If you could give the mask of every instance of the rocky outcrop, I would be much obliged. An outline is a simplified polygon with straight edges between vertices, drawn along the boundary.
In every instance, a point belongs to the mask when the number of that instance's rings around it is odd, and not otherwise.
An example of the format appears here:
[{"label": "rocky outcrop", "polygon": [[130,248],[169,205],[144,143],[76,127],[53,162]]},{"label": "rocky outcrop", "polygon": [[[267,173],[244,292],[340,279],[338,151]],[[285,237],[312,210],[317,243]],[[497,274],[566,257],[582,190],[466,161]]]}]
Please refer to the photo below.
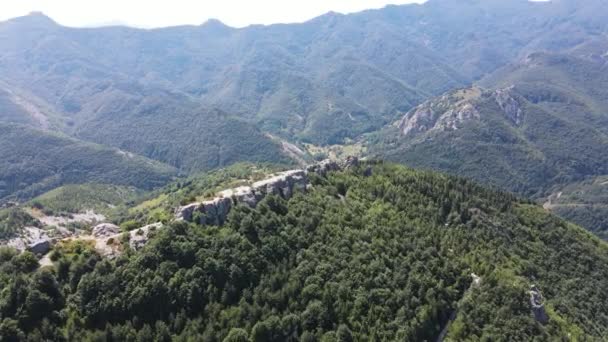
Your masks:
[{"label": "rocky outcrop", "polygon": [[495,91],[493,95],[498,105],[502,110],[506,118],[514,124],[518,126],[522,125],[523,119],[523,111],[520,104],[518,100],[512,93],[513,87],[501,89]]},{"label": "rocky outcrop", "polygon": [[154,223],[129,232],[129,245],[131,249],[137,250],[141,249],[149,240],[151,238],[152,234],[163,228],[165,226],[160,222],[158,223]]},{"label": "rocky outcrop", "polygon": [[314,172],[322,176],[324,176],[329,172],[336,171],[340,170],[340,166],[337,161],[327,159],[320,162],[316,164],[311,165],[307,167],[307,172]]},{"label": "rocky outcrop", "polygon": [[28,250],[35,254],[45,254],[51,249],[53,244],[53,240],[46,231],[36,227],[25,227],[21,233],[19,237],[9,240],[6,244],[7,246],[12,247],[20,251],[24,251]]},{"label": "rocky outcrop", "polygon": [[254,208],[266,195],[273,194],[288,199],[292,197],[294,192],[298,190],[305,191],[308,184],[308,179],[306,171],[302,170],[291,170],[289,171],[281,172],[267,179],[253,183],[251,186],[245,186],[220,192],[217,197],[211,200],[187,205],[177,209],[175,215],[176,220],[180,220],[202,224],[213,225],[223,225],[232,207],[239,204],[244,204]]},{"label": "rocky outcrop", "polygon": [[476,119],[480,119],[481,116],[480,113],[474,105],[470,103],[465,104],[449,110],[444,113],[439,119],[436,124],[434,128],[441,131],[452,131],[461,128],[463,123]]},{"label": "rocky outcrop", "polygon": [[[421,133],[436,131],[442,132],[453,131],[463,128],[466,123],[473,121],[478,121],[482,119],[481,107],[484,111],[483,115],[488,115],[488,110],[503,116],[514,125],[519,126],[523,123],[524,113],[521,97],[514,90],[514,86],[496,90],[483,90],[476,87],[457,90],[425,102],[408,112],[397,125],[403,136],[415,136]],[[494,108],[486,104],[493,101],[498,106]]]},{"label": "rocky outcrop", "polygon": [[268,179],[257,182],[252,185],[252,190],[256,197],[261,199],[267,195],[272,194],[278,195],[286,199],[291,198],[295,190],[298,189],[304,191],[308,182],[307,172],[303,170],[292,170],[279,173],[279,174]]},{"label": "rocky outcrop", "polygon": [[323,176],[330,172],[344,170],[349,169],[355,167],[359,165],[359,159],[353,156],[349,156],[343,161],[338,161],[327,159],[315,164],[308,166],[306,172],[313,172]]},{"label": "rocky outcrop", "polygon": [[120,228],[117,226],[113,224],[108,223],[104,223],[96,226],[92,229],[92,236],[96,238],[99,238],[110,237],[120,233]]},{"label": "rocky outcrop", "polygon": [[39,240],[32,242],[29,244],[27,249],[33,253],[37,255],[42,255],[47,253],[52,248],[52,244],[50,239],[44,238]]},{"label": "rocky outcrop", "polygon": [[[163,228],[163,224],[159,222],[136,229],[126,233],[117,233],[113,235],[107,235],[103,234],[100,236],[93,235],[93,239],[95,243],[95,248],[100,255],[111,258],[119,255],[124,251],[127,246],[124,241],[128,240],[128,247],[135,250],[141,249],[149,240],[152,236],[153,233]],[[109,230],[104,230],[104,233],[109,232]]]},{"label": "rocky outcrop", "polygon": [[415,133],[424,132],[434,127],[436,120],[436,114],[431,107],[429,103],[425,103],[412,111],[406,114],[400,122],[398,126],[402,134],[406,136]]},{"label": "rocky outcrop", "polygon": [[531,309],[535,319],[540,323],[545,324],[549,322],[549,318],[544,307],[543,298],[541,293],[539,289],[534,285],[532,285],[529,292]]},{"label": "rocky outcrop", "polygon": [[202,224],[213,225],[222,225],[226,220],[231,209],[236,205],[243,204],[253,208],[266,196],[270,194],[278,195],[285,199],[291,198],[296,191],[305,191],[309,188],[308,172],[314,172],[324,176],[329,172],[350,168],[359,165],[359,160],[355,157],[349,157],[343,162],[338,162],[330,160],[326,160],[310,166],[305,170],[293,170],[281,172],[272,176],[267,179],[253,183],[251,186],[244,186],[232,189],[225,190],[219,193],[217,197],[212,200],[189,204],[176,209],[175,214],[175,219]]},{"label": "rocky outcrop", "polygon": [[468,121],[481,119],[481,115],[473,102],[481,97],[482,91],[478,88],[471,88],[458,90],[426,102],[413,109],[405,115],[398,125],[400,131],[405,136],[431,131],[451,131],[459,129]]}]

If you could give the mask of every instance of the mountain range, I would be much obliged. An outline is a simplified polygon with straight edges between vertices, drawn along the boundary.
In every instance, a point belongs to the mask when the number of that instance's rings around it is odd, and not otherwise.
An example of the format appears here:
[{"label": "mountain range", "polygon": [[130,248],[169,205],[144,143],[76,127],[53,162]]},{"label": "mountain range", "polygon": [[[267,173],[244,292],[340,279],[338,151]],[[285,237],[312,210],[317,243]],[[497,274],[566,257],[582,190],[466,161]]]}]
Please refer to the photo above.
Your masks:
[{"label": "mountain range", "polygon": [[[608,147],[608,110],[606,94],[608,58],[598,54],[582,57],[561,54],[533,53],[518,63],[510,64],[479,81],[476,86],[453,91],[428,101],[409,112],[396,124],[370,139],[371,153],[414,166],[450,172],[509,190],[532,198],[543,199],[571,184],[607,174],[608,161],[605,151]],[[604,231],[606,227],[581,223],[595,231]],[[568,214],[568,218],[581,215]]]},{"label": "mountain range", "polygon": [[232,28],[214,19],[199,25],[144,30],[126,27],[69,28],[38,12],[0,23],[0,340],[191,341],[351,341],[368,340],[437,341],[602,341],[608,336],[608,298],[604,284],[608,283],[608,17],[605,0],[430,0],[422,4],[393,6],[346,15],[331,12],[304,23]]},{"label": "mountain range", "polygon": [[213,19],[201,25],[148,30],[118,27],[76,29],[61,26],[42,14],[37,13],[0,23],[0,120],[32,126],[39,129],[61,132],[78,139],[112,147],[159,161],[186,173],[207,170],[240,161],[289,163],[294,151],[285,151],[285,142],[322,145],[343,144],[391,123],[418,104],[452,89],[467,86],[538,50],[587,56],[594,55],[605,42],[606,22],[602,20],[602,0],[584,1],[558,0],[549,2],[468,0],[464,1],[432,0],[422,5],[393,6],[349,15],[330,13],[301,24],[258,26],[235,29]]}]

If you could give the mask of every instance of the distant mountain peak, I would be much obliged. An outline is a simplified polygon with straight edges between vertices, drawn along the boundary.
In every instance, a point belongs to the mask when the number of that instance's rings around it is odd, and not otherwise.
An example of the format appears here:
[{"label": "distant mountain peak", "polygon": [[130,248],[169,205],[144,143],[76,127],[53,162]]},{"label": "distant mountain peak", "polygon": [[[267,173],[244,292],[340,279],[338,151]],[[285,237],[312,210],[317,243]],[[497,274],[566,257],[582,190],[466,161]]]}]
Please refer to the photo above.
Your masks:
[{"label": "distant mountain peak", "polygon": [[220,20],[216,18],[211,18],[207,20],[200,26],[214,26],[229,27],[225,24]]},{"label": "distant mountain peak", "polygon": [[58,26],[59,24],[49,17],[42,12],[38,11],[33,11],[27,15],[19,17],[9,20],[11,22],[29,26],[32,27],[45,27]]},{"label": "distant mountain peak", "polygon": [[233,28],[225,24],[221,21],[218,19],[214,18],[210,18],[202,24],[199,26],[204,29],[212,31],[216,33],[219,32],[232,30]]},{"label": "distant mountain peak", "polygon": [[312,19],[311,22],[331,22],[337,19],[345,16],[345,14],[333,11],[331,11]]}]

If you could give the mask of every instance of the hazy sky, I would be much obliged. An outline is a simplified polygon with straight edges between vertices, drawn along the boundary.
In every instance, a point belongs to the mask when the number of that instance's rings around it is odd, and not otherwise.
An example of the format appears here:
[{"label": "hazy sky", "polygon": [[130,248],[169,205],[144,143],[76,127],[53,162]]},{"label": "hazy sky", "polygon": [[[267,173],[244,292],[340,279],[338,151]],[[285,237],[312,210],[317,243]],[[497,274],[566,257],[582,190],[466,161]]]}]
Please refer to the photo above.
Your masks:
[{"label": "hazy sky", "polygon": [[0,0],[0,20],[23,15],[33,11],[42,11],[63,25],[72,26],[88,26],[112,23],[118,23],[141,27],[155,27],[185,24],[199,24],[210,18],[216,18],[231,26],[240,27],[252,24],[261,24],[301,22],[330,11],[348,13],[371,8],[379,8],[389,4],[420,3],[424,0],[146,0]]}]

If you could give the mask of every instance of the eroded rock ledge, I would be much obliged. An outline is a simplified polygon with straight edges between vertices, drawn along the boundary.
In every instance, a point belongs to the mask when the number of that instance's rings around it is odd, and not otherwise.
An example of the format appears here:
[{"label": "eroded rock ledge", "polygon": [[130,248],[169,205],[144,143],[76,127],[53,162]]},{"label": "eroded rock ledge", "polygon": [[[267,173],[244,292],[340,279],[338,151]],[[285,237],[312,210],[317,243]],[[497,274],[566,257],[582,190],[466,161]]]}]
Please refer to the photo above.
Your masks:
[{"label": "eroded rock ledge", "polygon": [[[327,160],[309,166],[305,169],[299,169],[280,172],[273,175],[266,179],[256,182],[251,185],[221,191],[212,200],[193,203],[175,209],[175,220],[210,225],[223,225],[226,220],[231,209],[237,205],[246,205],[253,208],[266,196],[272,194],[280,196],[285,199],[291,198],[295,192],[308,190],[311,186],[309,179],[309,173],[315,173],[321,176],[326,176],[328,172],[343,170],[359,164],[359,160],[354,157],[349,157],[345,161],[339,162]],[[121,234],[119,226],[108,223],[102,223],[95,226],[90,235],[71,236],[64,236],[61,241],[79,240],[91,242],[95,249],[103,256],[111,258],[119,255],[127,248],[137,250],[143,247],[153,235],[157,231],[167,227],[159,222]],[[14,239],[10,245],[22,251],[28,249],[37,254],[47,254],[59,239],[53,239],[37,228],[29,228],[27,238]],[[371,173],[371,169],[365,174]]]},{"label": "eroded rock ledge", "polygon": [[243,204],[253,208],[266,196],[270,194],[278,195],[285,199],[291,198],[296,191],[305,191],[311,186],[308,177],[308,172],[314,172],[323,176],[329,172],[341,170],[358,164],[358,158],[351,157],[343,162],[338,162],[330,160],[326,160],[303,169],[291,170],[278,173],[267,179],[254,183],[250,186],[244,186],[232,189],[228,189],[221,192],[213,200],[193,203],[177,208],[175,212],[175,219],[179,221],[184,221],[210,225],[222,225],[226,220],[231,209],[236,205]]}]

